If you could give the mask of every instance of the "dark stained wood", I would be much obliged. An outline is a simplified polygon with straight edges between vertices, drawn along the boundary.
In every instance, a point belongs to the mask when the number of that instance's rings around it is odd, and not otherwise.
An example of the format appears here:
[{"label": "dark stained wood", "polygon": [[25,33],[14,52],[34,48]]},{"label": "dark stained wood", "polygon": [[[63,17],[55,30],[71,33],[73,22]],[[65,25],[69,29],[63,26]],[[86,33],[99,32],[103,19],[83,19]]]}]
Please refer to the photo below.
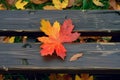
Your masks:
[{"label": "dark stained wood", "polygon": [[[7,71],[15,71],[28,70],[35,71],[50,72],[54,71],[61,72],[76,72],[83,71],[97,73],[102,73],[105,71],[109,71],[107,72],[112,73],[116,71],[116,73],[120,73],[120,63],[119,65],[120,57],[119,59],[120,53],[120,43],[111,43],[105,44],[87,43],[83,44],[77,43],[72,44],[70,43],[64,44],[67,50],[67,58],[66,56],[65,60],[62,60],[58,57],[56,55],[52,56],[43,57],[39,54],[40,48],[39,49],[40,44],[29,44],[32,46],[22,47],[25,45],[21,43],[16,43],[14,44],[0,44],[0,70]],[[71,56],[77,53],[79,53],[81,52],[83,53],[83,57],[75,61],[71,62],[69,60]]]},{"label": "dark stained wood", "polygon": [[73,20],[73,24],[75,25],[75,30],[78,31],[87,31],[94,32],[92,31],[96,32],[96,30],[99,31],[105,31],[109,32],[114,31],[119,31],[120,29],[120,11],[103,10],[99,11],[93,11],[87,10],[89,11],[70,10],[64,10],[66,11],[62,10],[64,11],[0,11],[0,30],[5,31],[9,30],[10,31],[14,31],[12,30],[19,31],[39,31],[40,21],[41,19],[45,19],[50,20],[51,24],[52,23],[57,20],[62,23],[65,19],[70,18]]},{"label": "dark stained wood", "polygon": [[[102,74],[105,73],[120,74],[120,63],[119,65],[120,57],[119,59],[120,53],[120,43],[108,43],[104,44],[96,43],[86,43],[82,44],[78,43],[66,43],[64,44],[67,50],[67,56],[64,61],[60,59],[60,58],[55,55],[52,56],[42,57],[39,52],[41,49],[38,47],[42,44],[36,43],[30,43],[30,41],[27,45],[29,46],[25,46],[26,44],[19,43],[9,44],[4,44],[0,43],[0,72],[17,72],[21,72],[25,73],[27,70],[27,73],[32,72],[46,72],[48,73],[53,72],[57,72],[78,73],[83,72],[83,73],[87,72],[92,73],[98,73]],[[86,36],[84,35],[90,36],[88,35],[95,36],[99,35],[102,36],[114,36],[116,39],[116,35],[118,38],[120,34],[120,11],[103,10],[101,11],[89,11],[91,10],[85,11],[65,10],[67,11],[62,10],[64,11],[0,11],[0,36],[4,35],[2,36],[8,35],[6,36],[19,35],[19,36],[28,35],[29,37],[33,36],[37,37],[38,36],[43,36],[44,34],[40,32],[39,28],[41,19],[45,19],[50,20],[51,24],[52,23],[56,20],[58,20],[61,24],[66,19],[71,18],[75,27],[74,31],[77,31],[81,33],[81,35]],[[70,57],[76,53],[80,53],[81,51],[84,55],[81,58],[75,61],[71,62],[69,61]]]}]

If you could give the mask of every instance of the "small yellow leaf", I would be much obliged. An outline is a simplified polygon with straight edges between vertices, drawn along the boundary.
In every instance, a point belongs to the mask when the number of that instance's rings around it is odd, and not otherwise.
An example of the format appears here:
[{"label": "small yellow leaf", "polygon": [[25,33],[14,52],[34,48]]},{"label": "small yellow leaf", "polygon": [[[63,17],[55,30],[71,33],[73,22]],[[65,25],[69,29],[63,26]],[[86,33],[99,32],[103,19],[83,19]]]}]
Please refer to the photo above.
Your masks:
[{"label": "small yellow leaf", "polygon": [[81,78],[77,75],[75,75],[75,80],[81,80]]},{"label": "small yellow leaf", "polygon": [[63,0],[61,3],[60,0],[52,0],[53,3],[55,8],[59,9],[57,10],[62,10],[62,9],[67,7],[68,5],[68,0]]},{"label": "small yellow leaf", "polygon": [[69,61],[74,61],[83,56],[83,53],[78,53],[76,54],[75,54],[71,57]]},{"label": "small yellow leaf", "polygon": [[28,4],[28,2],[20,0],[18,0],[15,4],[16,8],[19,9],[24,10],[26,8],[24,6]]},{"label": "small yellow leaf", "polygon": [[14,43],[15,36],[14,36],[10,38],[8,42],[9,43]]},{"label": "small yellow leaf", "polygon": [[79,76],[81,76],[81,80],[93,80],[93,76],[90,76],[90,75],[86,73],[83,73]]},{"label": "small yellow leaf", "polygon": [[102,6],[100,7],[104,6],[103,3],[100,2],[100,0],[93,0],[93,3],[97,6]]},{"label": "small yellow leaf", "polygon": [[62,8],[66,8],[68,5],[69,0],[64,0],[62,3]]}]

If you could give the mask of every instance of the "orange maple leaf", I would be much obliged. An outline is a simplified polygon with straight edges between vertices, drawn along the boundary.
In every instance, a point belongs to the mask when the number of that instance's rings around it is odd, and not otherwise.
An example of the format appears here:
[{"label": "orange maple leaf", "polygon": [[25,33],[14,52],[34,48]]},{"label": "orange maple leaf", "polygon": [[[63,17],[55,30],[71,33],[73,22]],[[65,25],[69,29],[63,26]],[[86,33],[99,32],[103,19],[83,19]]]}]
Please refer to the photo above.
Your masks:
[{"label": "orange maple leaf", "polygon": [[46,37],[47,36],[42,37],[38,37],[38,40],[42,42],[43,44],[40,46],[42,49],[40,52],[42,56],[51,55],[54,53],[55,50],[58,57],[59,56],[63,59],[65,58],[66,54],[66,50],[62,43],[67,42],[71,42],[77,39],[80,35],[80,34],[76,32],[74,33],[72,33],[72,31],[74,27],[73,23],[72,25],[72,20],[70,19],[66,19],[68,20],[65,20],[63,24],[62,23],[62,27],[58,21],[55,21],[53,24],[53,26],[51,26],[50,22],[46,20],[41,20],[41,28],[40,26],[41,31],[42,31],[48,36]]}]

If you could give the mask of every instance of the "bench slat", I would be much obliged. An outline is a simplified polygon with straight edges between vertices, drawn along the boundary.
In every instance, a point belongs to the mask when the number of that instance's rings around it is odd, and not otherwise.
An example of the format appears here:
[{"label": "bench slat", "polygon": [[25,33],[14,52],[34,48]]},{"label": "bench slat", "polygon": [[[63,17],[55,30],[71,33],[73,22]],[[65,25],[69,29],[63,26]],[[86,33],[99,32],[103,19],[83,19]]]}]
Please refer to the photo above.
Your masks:
[{"label": "bench slat", "polygon": [[[119,65],[120,57],[119,59],[120,51],[120,43],[116,43],[102,44],[90,43],[80,44],[76,43],[72,44],[64,44],[67,50],[67,58],[66,56],[65,60],[62,60],[58,57],[56,55],[45,57],[40,56],[39,52],[40,50],[39,48],[40,44],[31,44],[32,47],[30,49],[29,46],[27,48],[23,48],[23,45],[25,44],[20,43],[16,43],[14,44],[0,44],[0,70],[3,70],[4,68],[5,67],[9,69],[10,70],[35,70],[48,71],[57,70],[58,72],[61,71],[65,72],[74,71],[86,70],[91,71],[100,70],[97,72],[104,70],[108,70],[110,71],[117,70],[117,74],[119,72],[120,74],[120,63]],[[69,61],[70,57],[76,53],[83,53],[83,56],[79,59],[75,61],[71,62]]]},{"label": "bench slat", "polygon": [[56,20],[57,20],[62,23],[65,19],[70,18],[72,19],[75,26],[75,30],[78,31],[97,31],[95,30],[100,31],[119,31],[120,29],[120,14],[119,16],[120,12],[120,11],[102,10],[104,11],[92,11],[94,10],[90,11],[91,10],[86,11],[82,11],[68,10],[63,11],[65,10],[61,11],[0,11],[0,30],[7,31],[7,30],[11,31],[15,30],[20,31],[39,31],[39,29],[40,23],[39,23],[41,19],[46,19],[50,20],[51,24],[52,23]]}]

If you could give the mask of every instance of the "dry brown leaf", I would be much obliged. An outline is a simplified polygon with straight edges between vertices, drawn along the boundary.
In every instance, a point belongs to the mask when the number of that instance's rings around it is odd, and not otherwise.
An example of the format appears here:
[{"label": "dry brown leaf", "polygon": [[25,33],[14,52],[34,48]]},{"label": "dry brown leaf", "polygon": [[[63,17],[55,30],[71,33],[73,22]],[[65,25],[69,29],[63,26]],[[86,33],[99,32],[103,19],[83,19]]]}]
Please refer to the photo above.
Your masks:
[{"label": "dry brown leaf", "polygon": [[120,5],[118,3],[117,6],[117,10],[120,10]]},{"label": "dry brown leaf", "polygon": [[118,4],[117,3],[115,0],[109,0],[109,3],[111,7],[115,10],[120,10],[120,5]]},{"label": "dry brown leaf", "polygon": [[75,2],[75,0],[69,0],[67,8],[68,7],[74,6],[73,5]]},{"label": "dry brown leaf", "polygon": [[74,61],[78,59],[83,56],[83,53],[79,53],[75,54],[71,57],[69,61]]},{"label": "dry brown leaf", "polygon": [[32,3],[37,4],[42,4],[48,1],[49,0],[31,0]]},{"label": "dry brown leaf", "polygon": [[17,0],[6,0],[7,4],[10,5],[14,5]]},{"label": "dry brown leaf", "polygon": [[45,10],[58,10],[54,7],[55,6],[47,5],[42,8]]},{"label": "dry brown leaf", "polygon": [[6,36],[0,36],[0,43],[3,43]]},{"label": "dry brown leaf", "polygon": [[49,77],[50,80],[57,80],[57,75],[53,73],[51,73]]},{"label": "dry brown leaf", "polygon": [[116,9],[117,5],[116,7],[116,1],[114,0],[109,0],[109,2],[110,6],[114,9]]},{"label": "dry brown leaf", "polygon": [[66,74],[57,74],[51,73],[49,77],[50,80],[72,80],[72,77],[70,75]]},{"label": "dry brown leaf", "polygon": [[57,74],[57,79],[55,80],[72,80],[72,77],[70,75],[66,74]]},{"label": "dry brown leaf", "polygon": [[10,38],[11,37],[6,37],[8,36],[4,37],[3,42],[4,43],[8,43]]},{"label": "dry brown leaf", "polygon": [[4,80],[4,77],[1,73],[0,76],[0,80]]}]

